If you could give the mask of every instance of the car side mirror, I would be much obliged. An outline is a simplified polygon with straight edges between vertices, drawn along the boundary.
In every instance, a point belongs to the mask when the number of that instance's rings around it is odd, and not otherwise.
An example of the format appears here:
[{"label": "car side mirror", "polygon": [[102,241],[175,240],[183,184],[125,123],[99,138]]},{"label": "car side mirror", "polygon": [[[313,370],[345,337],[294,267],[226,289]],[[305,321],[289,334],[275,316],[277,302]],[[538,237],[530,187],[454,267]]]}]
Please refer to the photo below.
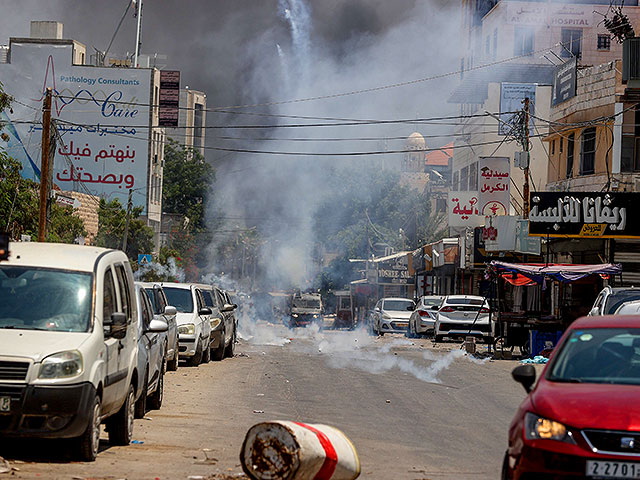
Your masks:
[{"label": "car side mirror", "polygon": [[535,383],[536,377],[536,368],[532,365],[522,365],[513,369],[512,374],[513,379],[519,383],[523,386],[527,393],[531,392],[533,384]]},{"label": "car side mirror", "polygon": [[415,307],[411,306],[409,306],[405,309],[408,311],[414,311],[415,309]]},{"label": "car side mirror", "polygon": [[125,313],[119,312],[115,312],[111,314],[110,318],[103,319],[104,325],[107,329],[107,336],[117,339],[121,339],[125,338],[127,329],[127,317]]},{"label": "car side mirror", "polygon": [[166,322],[158,319],[154,319],[149,323],[149,327],[147,328],[147,332],[165,332],[168,330],[168,326]]},{"label": "car side mirror", "polygon": [[177,314],[177,310],[176,307],[172,306],[166,306],[164,310],[164,314],[170,316],[176,315]]},{"label": "car side mirror", "polygon": [[208,307],[202,307],[198,312],[199,315],[210,315],[212,314],[212,310]]},{"label": "car side mirror", "polygon": [[236,305],[230,304],[224,304],[222,308],[220,309],[222,313],[223,312],[229,312],[233,311],[236,307]]},{"label": "car side mirror", "polygon": [[596,307],[595,307],[591,309],[588,315],[591,316],[595,316],[599,314],[598,308]]}]

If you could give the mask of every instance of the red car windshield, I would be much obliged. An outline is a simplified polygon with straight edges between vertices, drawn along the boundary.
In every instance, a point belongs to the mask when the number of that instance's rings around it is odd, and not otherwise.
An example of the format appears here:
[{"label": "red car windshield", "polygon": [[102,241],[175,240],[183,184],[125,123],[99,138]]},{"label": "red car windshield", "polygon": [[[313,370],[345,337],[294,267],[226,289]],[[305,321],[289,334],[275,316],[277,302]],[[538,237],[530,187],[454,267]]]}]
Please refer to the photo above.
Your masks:
[{"label": "red car windshield", "polygon": [[562,346],[560,351],[555,355],[547,373],[547,380],[557,382],[623,384],[640,385],[640,329],[632,328],[592,328],[573,330]]}]

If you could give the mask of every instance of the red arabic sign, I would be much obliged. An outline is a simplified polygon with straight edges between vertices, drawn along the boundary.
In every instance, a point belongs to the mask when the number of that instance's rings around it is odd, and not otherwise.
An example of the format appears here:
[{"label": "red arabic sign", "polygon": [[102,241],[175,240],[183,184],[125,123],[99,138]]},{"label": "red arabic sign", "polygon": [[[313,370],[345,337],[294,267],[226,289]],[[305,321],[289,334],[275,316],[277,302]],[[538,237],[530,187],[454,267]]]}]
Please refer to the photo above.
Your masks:
[{"label": "red arabic sign", "polygon": [[486,216],[506,215],[509,213],[510,197],[510,165],[508,157],[480,157],[478,164],[479,211],[481,215]]}]

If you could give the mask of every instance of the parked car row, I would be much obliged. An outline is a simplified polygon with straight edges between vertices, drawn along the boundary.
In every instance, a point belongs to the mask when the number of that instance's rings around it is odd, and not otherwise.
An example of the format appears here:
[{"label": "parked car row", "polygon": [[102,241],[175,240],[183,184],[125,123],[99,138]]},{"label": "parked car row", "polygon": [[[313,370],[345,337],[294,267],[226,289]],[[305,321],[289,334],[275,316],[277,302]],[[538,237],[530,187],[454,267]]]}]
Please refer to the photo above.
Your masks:
[{"label": "parked car row", "polygon": [[383,335],[387,333],[402,333],[411,338],[419,336],[433,336],[436,341],[442,341],[445,337],[454,338],[463,338],[467,336],[472,336],[489,341],[493,336],[493,325],[489,303],[487,299],[481,296],[465,295],[448,295],[446,296],[422,296],[416,304],[413,300],[402,298],[384,298],[379,300],[368,316],[368,324],[370,332],[375,335]]},{"label": "parked car row", "polygon": [[0,437],[70,438],[79,458],[88,462],[96,459],[103,422],[112,444],[125,445],[131,441],[134,417],[143,417],[147,409],[159,409],[163,400],[165,371],[177,369],[180,357],[192,365],[233,355],[237,323],[234,312],[236,308],[227,292],[210,285],[169,283],[135,283],[127,256],[121,251],[74,245],[34,243],[11,243],[9,260],[0,263]]}]

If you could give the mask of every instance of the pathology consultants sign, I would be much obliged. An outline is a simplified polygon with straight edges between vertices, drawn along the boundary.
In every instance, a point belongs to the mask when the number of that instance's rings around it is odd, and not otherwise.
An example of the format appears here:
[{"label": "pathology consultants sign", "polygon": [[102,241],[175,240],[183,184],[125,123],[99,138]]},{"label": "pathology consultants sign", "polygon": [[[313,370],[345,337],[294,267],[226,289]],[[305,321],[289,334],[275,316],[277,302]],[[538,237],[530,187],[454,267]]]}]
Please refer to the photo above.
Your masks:
[{"label": "pathology consultants sign", "polygon": [[640,193],[624,192],[619,193],[589,192],[578,193],[568,192],[535,192],[531,194],[529,220],[529,235],[538,236],[563,237],[630,238],[640,238],[640,224],[632,214],[640,201]]},{"label": "pathology consultants sign", "polygon": [[[57,188],[103,196],[110,200],[116,198],[126,202],[129,188],[134,190],[133,203],[146,209],[149,132],[149,114],[151,70],[97,67],[72,65],[72,45],[50,45],[25,42],[11,42],[11,63],[0,65],[0,75],[6,92],[14,97],[13,113],[5,115],[3,132],[9,140],[6,145],[7,154],[22,162],[24,177],[39,181],[42,127],[39,123],[42,102],[47,88],[51,88],[54,95],[52,102],[52,117],[61,135],[62,142],[57,142],[53,165],[53,182]],[[33,123],[24,123],[24,119],[34,119]]]}]

